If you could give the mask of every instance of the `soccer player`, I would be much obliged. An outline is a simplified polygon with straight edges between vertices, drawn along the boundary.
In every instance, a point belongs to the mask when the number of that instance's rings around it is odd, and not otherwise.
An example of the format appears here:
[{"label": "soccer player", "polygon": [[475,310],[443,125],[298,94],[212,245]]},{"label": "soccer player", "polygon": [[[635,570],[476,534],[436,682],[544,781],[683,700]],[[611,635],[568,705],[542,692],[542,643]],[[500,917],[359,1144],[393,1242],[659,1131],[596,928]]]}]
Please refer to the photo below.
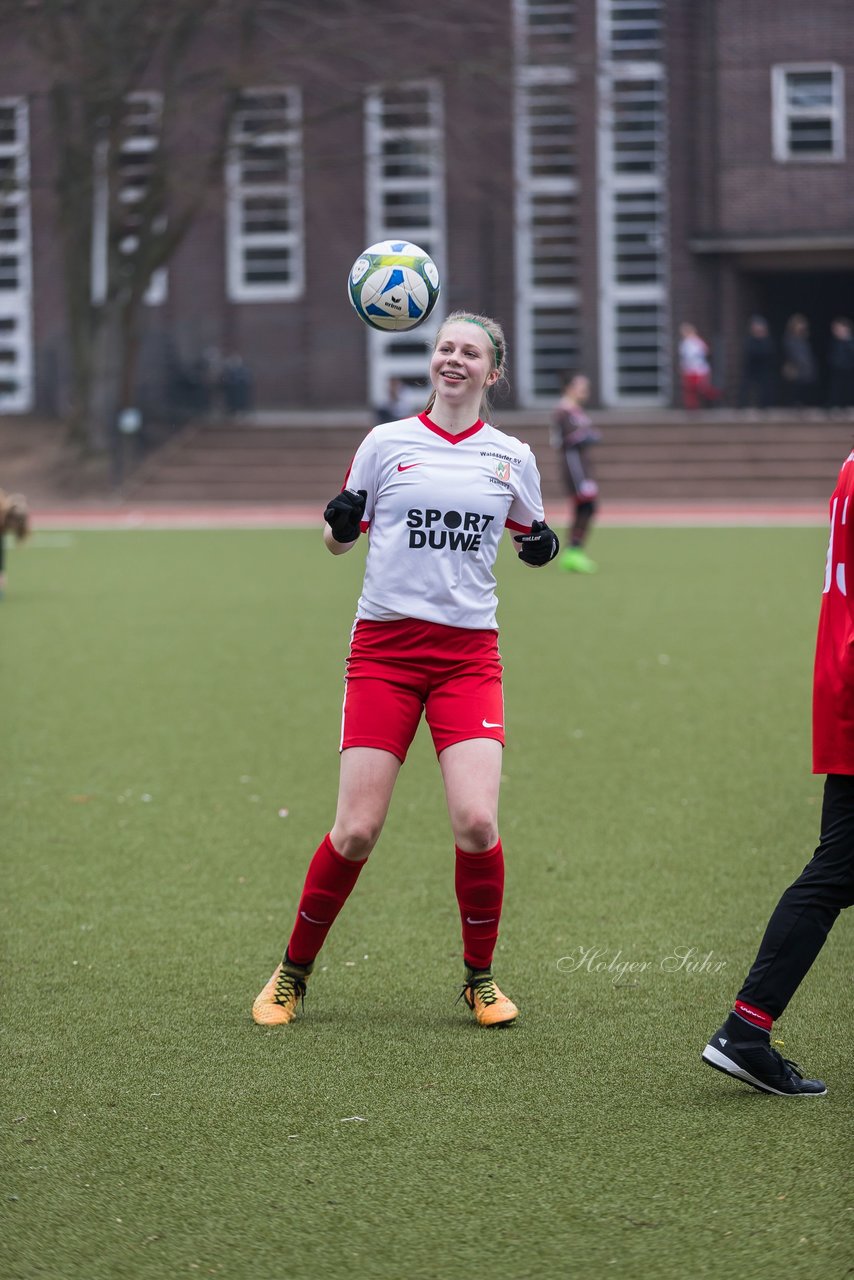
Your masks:
[{"label": "soccer player", "polygon": [[519,1011],[497,986],[491,969],[503,900],[504,862],[497,817],[504,737],[503,673],[498,650],[494,564],[504,527],[514,530],[519,558],[528,565],[543,566],[558,554],[558,538],[545,522],[538,469],[530,447],[488,425],[489,392],[506,372],[506,344],[500,325],[487,317],[461,312],[451,314],[438,331],[429,370],[433,392],[423,413],[374,427],[357,450],[341,490],[324,511],[324,542],[333,555],[349,552],[362,532],[370,533],[365,574],[347,661],[340,745],[340,778],[336,819],[311,860],[285,955],[254,1003],[252,1016],[259,1025],[289,1024],[294,1019],[315,959],[381,833],[398,774],[424,711],[438,757],[455,845],[455,888],[461,918],[465,979],[461,994],[481,1026],[507,1025]]},{"label": "soccer player", "polygon": [[567,571],[591,574],[597,571],[597,565],[586,555],[585,546],[597,507],[598,486],[593,476],[590,458],[590,447],[601,439],[584,407],[589,399],[591,385],[584,374],[569,374],[565,379],[562,395],[554,412],[552,430],[552,443],[561,455],[564,481],[570,500],[569,545],[560,558],[559,567]]},{"label": "soccer player", "polygon": [[818,628],[813,681],[813,773],[826,774],[818,848],[800,876],[783,894],[770,919],[755,960],[725,1023],[712,1037],[701,1054],[707,1064],[766,1093],[790,1096],[825,1095],[824,1081],[804,1078],[796,1064],[783,1058],[770,1041],[773,1022],[781,1016],[818,955],[840,911],[854,903],[854,598],[854,451],[844,462],[830,504],[830,536]]},{"label": "soccer player", "polygon": [[0,490],[0,600],[4,598],[6,584],[5,563],[5,534],[13,534],[19,543],[27,538],[29,531],[29,513],[26,500],[22,494],[7,494]]}]

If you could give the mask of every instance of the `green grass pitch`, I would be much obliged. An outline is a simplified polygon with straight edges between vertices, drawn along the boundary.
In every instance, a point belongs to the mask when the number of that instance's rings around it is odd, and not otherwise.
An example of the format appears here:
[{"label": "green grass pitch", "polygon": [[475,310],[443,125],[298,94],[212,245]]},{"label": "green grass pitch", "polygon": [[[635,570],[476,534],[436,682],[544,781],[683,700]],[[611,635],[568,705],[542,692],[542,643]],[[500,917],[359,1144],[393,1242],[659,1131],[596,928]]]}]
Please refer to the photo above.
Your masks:
[{"label": "green grass pitch", "polygon": [[484,1032],[454,1000],[462,980],[451,839],[429,736],[419,733],[379,846],[320,958],[301,1022],[276,1032],[254,1027],[248,1009],[284,947],[308,858],[333,819],[343,661],[364,559],[361,547],[341,561],[324,553],[318,531],[42,533],[9,557],[9,589],[0,610],[3,1031],[0,1274],[7,1280],[86,1280],[218,1276],[242,1280],[586,1280],[849,1276],[854,1209],[850,1191],[852,928],[843,917],[778,1029],[787,1053],[830,1083],[824,1100],[779,1100],[757,1094],[700,1065],[699,1050],[726,1013],[778,896],[814,850],[822,785],[808,770],[811,660],[826,541],[822,529],[600,530],[591,548],[603,569],[594,579],[525,569],[503,548],[498,578],[509,735],[502,809],[508,892],[495,973],[523,1011],[516,1028]]}]

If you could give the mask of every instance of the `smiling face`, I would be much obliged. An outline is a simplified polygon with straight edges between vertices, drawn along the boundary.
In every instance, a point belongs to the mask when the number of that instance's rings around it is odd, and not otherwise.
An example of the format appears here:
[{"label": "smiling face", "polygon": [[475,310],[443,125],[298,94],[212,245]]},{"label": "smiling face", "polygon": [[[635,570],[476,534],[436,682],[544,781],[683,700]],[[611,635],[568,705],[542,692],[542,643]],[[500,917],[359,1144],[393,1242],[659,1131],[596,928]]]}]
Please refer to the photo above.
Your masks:
[{"label": "smiling face", "polygon": [[495,366],[494,351],[488,334],[478,326],[464,321],[448,323],[440,331],[430,365],[430,379],[438,397],[451,404],[471,398],[479,403],[482,391],[496,382],[500,375]]}]

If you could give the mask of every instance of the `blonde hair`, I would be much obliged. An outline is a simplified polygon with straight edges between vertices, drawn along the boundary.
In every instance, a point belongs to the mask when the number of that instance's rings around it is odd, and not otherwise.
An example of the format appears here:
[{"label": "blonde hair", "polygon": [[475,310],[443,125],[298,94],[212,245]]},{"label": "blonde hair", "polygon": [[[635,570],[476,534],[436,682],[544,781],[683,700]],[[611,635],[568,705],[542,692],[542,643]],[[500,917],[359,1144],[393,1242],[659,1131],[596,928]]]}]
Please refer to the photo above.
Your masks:
[{"label": "blonde hair", "polygon": [[29,535],[29,512],[26,500],[22,494],[7,494],[0,490],[0,536],[6,532],[14,534],[17,541],[22,541]]},{"label": "blonde hair", "polygon": [[[485,331],[489,341],[488,349],[492,360],[491,368],[499,371],[500,377],[493,386],[507,383],[507,347],[505,335],[502,327],[497,321],[488,316],[462,311],[456,311],[449,314],[439,327],[432,348],[434,352],[439,344],[444,330],[448,325],[456,323],[467,323],[475,325]],[[491,421],[494,411],[490,393],[493,389],[484,387],[478,414],[483,421]],[[429,413],[435,401],[436,394],[434,389],[423,412]]]}]

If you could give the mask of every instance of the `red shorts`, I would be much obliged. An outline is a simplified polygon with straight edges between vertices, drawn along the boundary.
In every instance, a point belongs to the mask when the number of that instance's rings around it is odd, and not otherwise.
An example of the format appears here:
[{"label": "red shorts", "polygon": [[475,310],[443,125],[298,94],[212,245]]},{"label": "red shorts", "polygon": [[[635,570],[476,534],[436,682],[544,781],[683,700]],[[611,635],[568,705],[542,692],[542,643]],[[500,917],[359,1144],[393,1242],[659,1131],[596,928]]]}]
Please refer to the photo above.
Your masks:
[{"label": "red shorts", "polygon": [[423,710],[430,728],[437,755],[453,743],[474,738],[490,738],[504,744],[504,714],[501,664],[496,631],[463,629],[412,619],[390,622],[356,621],[346,667],[340,750],[358,746],[388,750],[404,762]]}]

